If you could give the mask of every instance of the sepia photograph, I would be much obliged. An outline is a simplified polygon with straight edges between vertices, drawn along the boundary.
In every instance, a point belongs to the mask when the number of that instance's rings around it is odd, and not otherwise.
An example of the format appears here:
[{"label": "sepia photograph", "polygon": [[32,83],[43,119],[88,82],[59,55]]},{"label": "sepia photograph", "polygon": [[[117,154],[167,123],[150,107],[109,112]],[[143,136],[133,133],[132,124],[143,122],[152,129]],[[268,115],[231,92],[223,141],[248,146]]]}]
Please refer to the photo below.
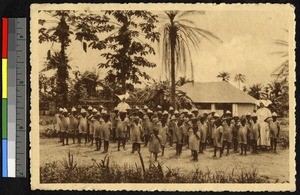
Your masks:
[{"label": "sepia photograph", "polygon": [[295,61],[295,23],[294,6],[287,4],[158,4],[32,4],[30,25],[31,75],[31,130],[30,135],[31,189],[64,190],[97,190],[200,191],[295,191],[295,185]]}]

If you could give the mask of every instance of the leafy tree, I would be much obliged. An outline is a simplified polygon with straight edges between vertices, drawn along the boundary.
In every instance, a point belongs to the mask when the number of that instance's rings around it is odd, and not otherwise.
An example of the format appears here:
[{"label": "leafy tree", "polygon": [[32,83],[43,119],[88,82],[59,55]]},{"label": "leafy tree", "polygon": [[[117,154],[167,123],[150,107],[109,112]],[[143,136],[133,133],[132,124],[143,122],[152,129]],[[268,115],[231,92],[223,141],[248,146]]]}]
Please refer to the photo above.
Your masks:
[{"label": "leafy tree", "polygon": [[[45,64],[47,66],[41,71],[47,71],[52,69],[56,70],[57,81],[56,82],[56,99],[57,105],[62,106],[66,106],[68,103],[68,86],[67,81],[69,77],[69,71],[70,67],[68,64],[69,60],[66,54],[67,47],[68,47],[71,41],[69,36],[73,33],[70,28],[70,24],[74,24],[74,18],[71,13],[71,11],[42,11],[51,16],[52,20],[45,20],[41,19],[37,22],[42,26],[39,30],[39,43],[47,42],[58,43],[60,44],[60,51],[54,51],[53,55],[50,48],[48,51],[47,56],[47,60]],[[50,28],[46,28],[45,23],[54,24]]]},{"label": "leafy tree", "polygon": [[229,82],[230,78],[230,73],[229,73],[225,71],[221,71],[223,72],[219,72],[219,75],[218,73],[217,78],[221,78],[223,80],[221,81]]},{"label": "leafy tree", "polygon": [[54,87],[56,82],[56,76],[48,77],[44,74],[43,73],[39,73],[39,94],[40,100],[47,101],[51,101],[55,100],[56,95],[56,91]]},{"label": "leafy tree", "polygon": [[161,43],[162,45],[163,59],[163,63],[166,74],[170,73],[171,77],[171,97],[172,107],[176,108],[175,100],[176,96],[176,88],[175,90],[176,82],[176,71],[186,71],[188,65],[191,67],[192,77],[193,81],[193,65],[191,53],[192,46],[195,49],[199,49],[199,46],[203,38],[210,41],[213,39],[217,40],[221,42],[219,38],[211,32],[200,28],[196,26],[194,22],[186,18],[188,16],[195,15],[202,15],[205,13],[202,11],[166,11],[164,15],[161,16],[164,21],[161,28],[162,30],[162,39]]},{"label": "leafy tree", "polygon": [[263,87],[261,83],[257,83],[259,84],[254,84],[250,86],[249,85],[248,94],[257,99],[260,99],[261,98],[261,94],[262,88]]},{"label": "leafy tree", "polygon": [[105,80],[110,84],[114,85],[115,93],[125,93],[126,90],[133,90],[133,84],[141,83],[140,78],[149,79],[149,75],[141,70],[141,67],[148,67],[152,68],[157,65],[145,59],[147,55],[156,54],[150,43],[155,42],[159,40],[159,33],[155,31],[157,21],[157,16],[148,11],[128,10],[124,11],[105,11],[103,16],[95,14],[83,14],[79,17],[81,22],[78,23],[77,28],[77,39],[83,42],[84,50],[89,47],[103,51],[101,55],[105,59],[105,63],[99,63],[99,68],[107,68],[108,70]]},{"label": "leafy tree", "polygon": [[284,115],[287,116],[289,108],[289,101],[288,88],[286,88],[286,86],[277,80],[275,80],[268,84],[268,85],[265,89],[263,95],[271,101],[272,101],[272,104],[270,106],[271,109],[277,113],[282,116]]},{"label": "leafy tree", "polygon": [[236,82],[238,82],[239,86],[239,90],[240,88],[240,83],[244,83],[246,80],[245,75],[244,75],[240,73],[238,74],[236,74],[234,78],[235,83]]}]

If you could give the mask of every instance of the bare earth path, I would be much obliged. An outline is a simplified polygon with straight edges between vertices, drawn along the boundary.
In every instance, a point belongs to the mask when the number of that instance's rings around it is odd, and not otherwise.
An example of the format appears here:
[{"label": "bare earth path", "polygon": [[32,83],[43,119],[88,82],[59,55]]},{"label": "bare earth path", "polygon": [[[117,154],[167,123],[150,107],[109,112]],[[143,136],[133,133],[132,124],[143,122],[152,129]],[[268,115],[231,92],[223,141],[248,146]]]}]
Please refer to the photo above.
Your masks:
[{"label": "bare earth path", "polygon": [[[184,147],[181,157],[175,157],[175,150],[174,146],[165,149],[165,156],[163,157],[159,156],[158,161],[163,162],[163,166],[164,168],[168,167],[172,169],[178,168],[184,172],[189,172],[198,168],[204,172],[207,168],[212,171],[232,171],[233,168],[236,171],[241,170],[241,167],[248,168],[256,168],[259,175],[260,174],[269,177],[272,181],[285,182],[289,180],[289,167],[288,163],[289,155],[289,150],[285,149],[279,148],[277,154],[269,152],[260,152],[257,156],[250,153],[246,156],[241,156],[232,152],[229,156],[224,156],[221,158],[212,158],[213,152],[212,148],[207,148],[204,154],[199,155],[199,162],[191,162],[191,152]],[[92,158],[96,159],[98,162],[103,159],[106,154],[101,153],[103,149],[102,147],[100,151],[95,151],[95,148],[90,146],[90,144],[86,146],[83,143],[80,147],[76,144],[71,144],[67,146],[62,146],[58,142],[58,138],[40,138],[40,160],[41,166],[48,162],[59,161],[67,158],[67,154],[69,151],[74,155],[74,159],[77,163],[87,165],[92,165]],[[109,150],[110,161],[121,166],[125,164],[135,166],[135,162],[139,167],[141,164],[137,151],[134,155],[131,152],[131,144],[127,144],[126,150],[117,151],[117,143],[110,143]],[[147,167],[149,164],[150,154],[147,148],[142,146],[141,153]]]}]

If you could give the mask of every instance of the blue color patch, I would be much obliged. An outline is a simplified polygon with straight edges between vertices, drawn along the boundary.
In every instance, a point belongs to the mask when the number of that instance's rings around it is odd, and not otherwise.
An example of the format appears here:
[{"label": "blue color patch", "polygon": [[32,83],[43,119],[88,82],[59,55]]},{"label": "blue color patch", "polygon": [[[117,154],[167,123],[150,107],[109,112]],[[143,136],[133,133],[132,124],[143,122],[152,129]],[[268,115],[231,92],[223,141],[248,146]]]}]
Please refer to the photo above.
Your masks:
[{"label": "blue color patch", "polygon": [[7,139],[2,139],[2,177],[8,177],[8,167],[7,162],[8,164],[7,149]]}]

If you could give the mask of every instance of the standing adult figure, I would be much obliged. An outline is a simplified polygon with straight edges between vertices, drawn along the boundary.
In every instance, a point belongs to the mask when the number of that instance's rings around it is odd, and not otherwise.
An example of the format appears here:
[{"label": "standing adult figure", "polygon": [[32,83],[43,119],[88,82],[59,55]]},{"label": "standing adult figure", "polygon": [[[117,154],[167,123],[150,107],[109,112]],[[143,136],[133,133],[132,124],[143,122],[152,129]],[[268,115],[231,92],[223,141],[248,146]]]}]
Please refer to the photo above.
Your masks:
[{"label": "standing adult figure", "polygon": [[260,102],[260,107],[257,111],[256,113],[257,115],[257,122],[259,123],[260,127],[260,137],[258,141],[258,145],[261,147],[265,147],[270,146],[269,128],[268,123],[264,120],[267,118],[272,116],[271,111],[266,107],[265,106],[263,102]]},{"label": "standing adult figure", "polygon": [[126,99],[125,95],[119,95],[121,96],[117,96],[120,98],[121,102],[117,105],[116,109],[120,112],[127,112],[127,110],[131,108],[130,107],[126,102]]}]

